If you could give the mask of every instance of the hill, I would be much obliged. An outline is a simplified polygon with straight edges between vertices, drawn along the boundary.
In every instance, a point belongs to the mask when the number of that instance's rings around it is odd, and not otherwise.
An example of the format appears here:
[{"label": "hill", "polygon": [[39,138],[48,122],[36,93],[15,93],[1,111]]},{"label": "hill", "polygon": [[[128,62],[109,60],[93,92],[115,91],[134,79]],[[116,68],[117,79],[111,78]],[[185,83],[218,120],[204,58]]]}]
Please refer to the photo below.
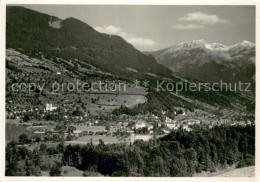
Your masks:
[{"label": "hill", "polygon": [[85,23],[74,18],[68,18],[64,20],[61,20],[56,17],[41,13],[21,7],[7,7],[6,33],[6,47],[15,49],[22,48],[27,55],[35,55],[35,53],[42,52],[49,56],[51,55],[68,59],[77,59],[83,63],[90,63],[96,66],[114,73],[127,77],[128,73],[133,76],[137,74],[125,69],[128,67],[143,73],[155,73],[161,75],[169,75],[171,71],[158,64],[152,56],[147,56],[138,51],[130,44],[120,37],[113,35],[101,34]]}]

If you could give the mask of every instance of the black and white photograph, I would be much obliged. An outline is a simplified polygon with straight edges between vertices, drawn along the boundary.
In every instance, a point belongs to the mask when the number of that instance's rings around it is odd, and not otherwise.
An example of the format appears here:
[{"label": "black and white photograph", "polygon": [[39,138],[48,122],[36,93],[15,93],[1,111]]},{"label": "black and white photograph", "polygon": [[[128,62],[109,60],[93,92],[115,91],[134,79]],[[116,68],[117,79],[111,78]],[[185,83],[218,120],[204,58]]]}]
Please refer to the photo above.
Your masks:
[{"label": "black and white photograph", "polygon": [[256,62],[257,4],[249,4],[212,5],[138,4],[5,4],[4,33],[4,58],[1,73],[5,82],[0,84],[4,90],[2,129],[4,136],[2,145],[4,176],[10,179],[15,177],[75,177],[106,177],[126,177],[158,177],[168,177],[173,180],[178,177],[190,177],[194,179],[201,177],[249,177],[257,182],[256,137],[256,95],[257,85]]}]

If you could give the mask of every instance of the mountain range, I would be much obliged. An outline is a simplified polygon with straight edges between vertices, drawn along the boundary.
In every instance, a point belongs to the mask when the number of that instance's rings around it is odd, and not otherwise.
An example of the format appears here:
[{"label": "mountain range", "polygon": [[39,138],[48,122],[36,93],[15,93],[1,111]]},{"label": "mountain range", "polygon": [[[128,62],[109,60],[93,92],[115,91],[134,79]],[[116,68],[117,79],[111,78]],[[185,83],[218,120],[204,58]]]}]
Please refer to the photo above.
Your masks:
[{"label": "mountain range", "polygon": [[208,43],[202,39],[177,44],[165,49],[160,50],[151,52],[144,52],[146,54],[154,56],[157,62],[172,70],[175,74],[184,77],[188,77],[204,81],[213,82],[218,82],[221,80],[232,83],[240,81],[249,82],[254,82],[255,72],[255,44],[248,41],[242,41],[236,44],[228,46],[218,43]]}]

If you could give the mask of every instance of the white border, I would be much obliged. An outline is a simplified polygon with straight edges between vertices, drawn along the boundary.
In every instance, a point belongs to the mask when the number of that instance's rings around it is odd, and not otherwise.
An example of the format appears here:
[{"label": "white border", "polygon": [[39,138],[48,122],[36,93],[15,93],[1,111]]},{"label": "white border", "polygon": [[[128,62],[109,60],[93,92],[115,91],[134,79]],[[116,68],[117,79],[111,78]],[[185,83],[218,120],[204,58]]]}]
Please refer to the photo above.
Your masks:
[{"label": "white border", "polygon": [[[126,1],[118,0],[111,0],[107,1],[103,0],[79,0],[75,1],[71,0],[24,0],[0,0],[0,23],[1,27],[0,32],[0,59],[1,57],[0,66],[0,90],[1,88],[0,97],[0,119],[1,117],[0,126],[1,129],[0,134],[0,182],[9,181],[15,181],[13,182],[22,181],[53,181],[57,182],[62,181],[96,181],[109,182],[120,181],[125,182],[132,181],[153,182],[158,181],[162,182],[183,181],[191,181],[206,182],[211,181],[220,182],[227,182],[231,181],[238,182],[244,181],[253,182],[260,182],[260,142],[259,144],[260,136],[260,124],[258,124],[260,116],[259,107],[260,109],[260,98],[258,93],[260,93],[259,81],[260,79],[260,70],[258,62],[259,54],[258,48],[259,38],[259,10],[260,0],[174,0],[165,0],[161,1],[153,0],[124,0]],[[255,177],[248,178],[246,177],[241,178],[237,177],[191,177],[193,178],[185,177],[155,177],[157,178],[149,177],[126,177],[128,178],[120,177],[116,178],[108,177],[86,177],[88,178],[80,177],[4,177],[5,169],[5,31],[6,9],[5,11],[6,4],[76,4],[97,4],[95,5],[101,4],[105,5],[106,4],[113,5],[111,4],[136,5],[256,5],[256,123],[256,160]]]}]

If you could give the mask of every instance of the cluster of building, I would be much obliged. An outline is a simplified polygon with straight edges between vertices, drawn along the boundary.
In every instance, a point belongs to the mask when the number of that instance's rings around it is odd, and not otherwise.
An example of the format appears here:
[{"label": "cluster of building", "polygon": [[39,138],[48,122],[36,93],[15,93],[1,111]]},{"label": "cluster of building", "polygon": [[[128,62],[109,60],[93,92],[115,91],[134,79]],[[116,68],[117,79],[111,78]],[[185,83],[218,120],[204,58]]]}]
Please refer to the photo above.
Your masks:
[{"label": "cluster of building", "polygon": [[32,113],[37,114],[41,114],[40,110],[37,108],[24,108],[18,107],[14,105],[10,104],[7,104],[6,107],[6,118],[9,119],[20,119],[26,114],[30,114]]},{"label": "cluster of building", "polygon": [[[71,133],[73,137],[80,137],[88,135],[110,135],[114,133],[121,132],[125,132],[129,134],[138,134],[137,130],[138,131],[144,131],[145,129],[145,134],[143,133],[142,137],[149,138],[156,135],[167,134],[174,130],[181,128],[187,131],[191,131],[193,125],[207,125],[212,128],[214,125],[231,124],[237,124],[241,125],[252,124],[252,122],[248,120],[245,122],[241,122],[237,120],[231,121],[230,118],[220,118],[213,114],[206,113],[203,111],[198,111],[193,112],[188,112],[184,111],[181,113],[174,113],[175,115],[174,119],[167,117],[164,111],[160,117],[153,114],[140,115],[134,116],[125,115],[121,115],[112,121],[108,120],[100,120],[102,119],[88,117],[88,115],[80,116],[63,115],[64,120],[71,120],[75,125],[79,125],[84,126],[83,128],[97,125],[102,126],[109,126],[104,129],[97,132],[89,131],[83,129],[81,130],[76,130]],[[41,109],[36,108],[26,109],[22,109],[15,106],[11,103],[7,105],[7,118],[11,118],[20,119],[26,114],[32,114],[44,117],[47,113],[53,112],[57,110],[58,106],[52,103],[46,103],[45,107]],[[44,125],[40,126],[33,126],[29,128],[36,134],[46,135],[47,133],[58,134],[54,129]],[[70,108],[62,107],[65,112]],[[65,131],[65,138],[70,134]],[[161,133],[159,134],[156,129],[160,129]],[[136,139],[140,136],[134,135]]]}]

